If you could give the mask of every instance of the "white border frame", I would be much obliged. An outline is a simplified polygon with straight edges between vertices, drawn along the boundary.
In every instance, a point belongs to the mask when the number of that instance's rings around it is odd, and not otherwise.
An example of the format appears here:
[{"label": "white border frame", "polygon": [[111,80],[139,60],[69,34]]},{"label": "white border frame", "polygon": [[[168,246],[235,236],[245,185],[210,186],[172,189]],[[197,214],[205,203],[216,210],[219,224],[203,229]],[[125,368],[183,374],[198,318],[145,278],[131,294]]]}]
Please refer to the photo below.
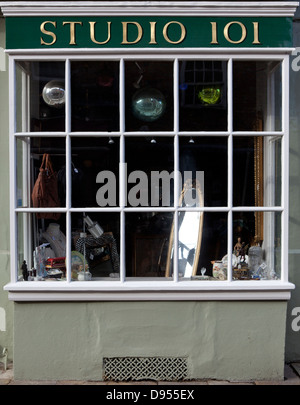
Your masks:
[{"label": "white border frame", "polygon": [[[232,59],[273,59],[282,60],[283,64],[282,103],[283,107],[282,131],[274,133],[269,132],[255,133],[255,135],[282,135],[282,162],[283,178],[281,207],[232,207],[231,196],[228,201],[228,207],[204,207],[204,211],[210,212],[219,211],[228,212],[228,251],[232,252],[232,213],[236,211],[282,211],[282,279],[274,281],[231,281],[231,270],[227,281],[179,281],[177,276],[173,281],[158,282],[147,279],[140,281],[125,281],[124,269],[119,280],[95,282],[61,282],[57,283],[37,282],[17,283],[17,253],[15,248],[16,218],[18,212],[36,212],[36,209],[18,209],[16,203],[16,176],[15,169],[16,149],[15,136],[29,136],[29,133],[15,133],[15,72],[15,62],[22,59],[33,60],[66,60],[67,68],[71,60],[82,58],[82,49],[76,53],[71,49],[19,50],[8,50],[10,75],[9,82],[10,110],[9,114],[10,160],[11,185],[10,192],[11,210],[10,214],[11,230],[10,236],[11,250],[11,283],[5,286],[5,290],[9,291],[9,299],[17,301],[50,301],[139,300],[288,300],[294,285],[288,282],[288,159],[289,155],[288,144],[289,55],[293,49],[289,48],[222,48],[218,49],[206,48],[181,49],[177,51],[162,48],[154,50],[146,49],[129,50],[125,49],[101,49],[101,55],[110,59],[117,55],[123,65],[125,59],[134,59],[143,53],[143,58],[176,59],[182,56],[186,59],[201,55],[201,58],[217,58],[229,60],[227,75],[231,75]],[[4,16],[102,16],[107,15],[118,16],[145,16],[149,15],[176,16],[181,15],[246,17],[244,16],[292,17],[296,10],[297,2],[275,1],[240,2],[222,1],[213,2],[207,1],[105,1],[82,1],[66,2],[62,1],[40,2],[5,1],[0,3],[1,10]],[[59,208],[55,211],[67,213],[66,221],[67,233],[70,237],[70,215],[77,209],[70,209],[70,196],[68,192],[67,197],[66,208]],[[121,114],[120,131],[114,134],[120,136],[121,155],[124,159],[124,118]],[[233,134],[232,122],[226,131],[219,133],[210,133],[211,137],[223,135],[228,137],[228,145],[232,146]],[[70,159],[69,124],[66,120],[66,131],[54,135],[66,137],[66,157]],[[84,59],[93,60],[100,54],[98,49],[84,49]],[[228,116],[232,117],[232,102],[231,85],[228,85]],[[232,172],[232,148],[228,150],[228,173]],[[175,150],[179,133],[177,125],[168,135],[175,136]],[[131,208],[122,208],[120,225],[124,227],[124,213]],[[228,194],[232,196],[232,179],[228,178]],[[253,132],[235,132],[234,135],[253,135]],[[44,133],[30,133],[30,136],[52,135]],[[121,238],[121,257],[124,246],[124,234]],[[70,108],[70,100],[67,99],[66,109]],[[120,100],[125,98],[121,91]],[[71,174],[67,169],[67,179]],[[95,209],[85,209],[86,213]],[[121,195],[125,192],[121,189]]]}]

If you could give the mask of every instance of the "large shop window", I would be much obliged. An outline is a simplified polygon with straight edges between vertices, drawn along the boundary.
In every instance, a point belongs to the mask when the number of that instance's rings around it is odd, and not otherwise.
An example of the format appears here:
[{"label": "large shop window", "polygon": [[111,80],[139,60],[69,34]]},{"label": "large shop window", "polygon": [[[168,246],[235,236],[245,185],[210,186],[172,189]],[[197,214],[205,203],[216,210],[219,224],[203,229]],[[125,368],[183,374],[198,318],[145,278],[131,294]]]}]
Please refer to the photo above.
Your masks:
[{"label": "large shop window", "polygon": [[84,282],[86,287],[100,285],[136,286],[145,290],[150,285],[200,288],[210,285],[242,283],[256,286],[260,283],[287,281],[284,249],[286,236],[283,198],[286,176],[284,164],[285,137],[284,128],[285,112],[283,84],[284,58],[245,56],[218,57],[198,56],[159,58],[139,55],[118,58],[54,57],[50,55],[46,59],[23,59],[19,56],[14,59],[15,112],[13,133],[15,168],[13,218],[17,234],[11,239],[15,243],[14,281],[32,286],[56,282],[67,287]]}]

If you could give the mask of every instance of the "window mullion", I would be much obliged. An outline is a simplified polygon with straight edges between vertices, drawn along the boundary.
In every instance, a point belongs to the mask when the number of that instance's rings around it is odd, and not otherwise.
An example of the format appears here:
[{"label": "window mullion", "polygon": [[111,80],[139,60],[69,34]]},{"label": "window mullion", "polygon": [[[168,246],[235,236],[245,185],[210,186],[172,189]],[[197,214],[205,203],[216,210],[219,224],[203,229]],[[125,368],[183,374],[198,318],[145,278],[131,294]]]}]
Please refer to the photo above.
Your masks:
[{"label": "window mullion", "polygon": [[71,280],[71,226],[72,228],[71,219],[71,214],[70,210],[71,206],[71,140],[69,135],[67,135],[66,140],[66,206],[67,210],[66,215],[66,257],[67,269],[66,276],[69,283]]},{"label": "window mullion", "polygon": [[180,191],[179,176],[180,175],[179,170],[179,138],[176,132],[174,139],[174,174],[175,172],[174,181],[174,205],[175,209],[174,214],[174,225],[173,234],[174,232],[173,242],[174,246],[173,247],[173,276],[174,282],[178,282],[178,213],[179,215],[178,208],[178,199]]},{"label": "window mullion", "polygon": [[173,278],[174,282],[178,282],[178,204],[180,191],[179,176],[179,138],[178,134],[179,130],[179,85],[178,81],[179,75],[179,64],[178,59],[175,58],[173,68],[173,81],[174,103],[174,130],[175,134],[174,139],[174,199],[174,205],[175,209],[174,214],[174,227],[173,231],[174,235],[173,240]]},{"label": "window mullion", "polygon": [[65,98],[66,96],[65,105],[65,129],[68,135],[71,131],[71,63],[69,59],[67,59],[65,65]]},{"label": "window mullion", "polygon": [[71,214],[70,210],[71,206],[71,148],[71,140],[70,136],[71,126],[71,81],[70,64],[70,60],[67,58],[65,68],[65,86],[66,90],[65,113],[65,129],[67,134],[66,137],[66,163],[66,206],[67,210],[66,215],[66,259],[67,269],[66,274],[67,282],[71,282],[71,226],[72,228],[71,219]]},{"label": "window mullion", "polygon": [[125,214],[124,209],[126,206],[126,197],[127,189],[126,191],[127,177],[126,169],[125,152],[125,138],[124,134],[125,130],[125,66],[123,57],[120,61],[119,72],[120,77],[119,84],[119,92],[120,96],[119,100],[120,116],[120,152],[119,159],[120,157],[119,172],[119,202],[121,210],[120,215],[120,282],[124,283],[126,274],[125,275],[126,263],[125,252],[126,248],[125,241]]},{"label": "window mullion", "polygon": [[18,237],[17,221],[17,215],[15,211],[17,206],[16,201],[17,198],[16,193],[16,150],[17,138],[15,137],[16,125],[16,66],[14,58],[9,58],[9,70],[11,73],[9,76],[9,96],[11,108],[9,110],[9,126],[10,130],[9,137],[9,151],[10,173],[10,203],[11,207],[10,212],[10,245],[12,250],[10,259],[11,263],[11,281],[16,282],[18,278],[18,262],[17,258],[18,254]]},{"label": "window mullion", "polygon": [[233,134],[232,136],[233,128],[233,63],[232,59],[229,59],[227,72],[228,76],[227,84],[228,110],[228,130],[229,134],[228,139],[228,183],[227,200],[229,211],[228,210],[227,222],[228,220],[227,227],[228,231],[227,238],[228,262],[227,275],[227,279],[230,283],[232,280],[232,262],[231,257],[233,250],[233,244],[232,240],[233,236],[233,218],[232,214],[233,198]]},{"label": "window mullion", "polygon": [[281,238],[282,242],[281,261],[281,277],[282,281],[288,281],[288,229],[289,215],[288,211],[289,197],[289,180],[288,176],[289,170],[289,57],[287,54],[283,60],[282,67],[282,129],[284,134],[282,140],[282,194],[281,198],[283,210],[281,218]]}]

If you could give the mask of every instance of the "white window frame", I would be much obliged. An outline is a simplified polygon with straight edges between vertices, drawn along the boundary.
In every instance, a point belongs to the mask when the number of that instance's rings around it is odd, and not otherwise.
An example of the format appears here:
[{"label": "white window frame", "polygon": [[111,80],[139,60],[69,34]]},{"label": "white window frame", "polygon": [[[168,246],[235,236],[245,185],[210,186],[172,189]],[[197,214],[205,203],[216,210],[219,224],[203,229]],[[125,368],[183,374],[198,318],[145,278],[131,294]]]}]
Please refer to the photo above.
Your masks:
[{"label": "white window frame", "polygon": [[[288,282],[288,198],[289,134],[289,55],[293,50],[289,48],[242,48],[238,49],[230,48],[215,49],[211,48],[183,49],[161,49],[104,49],[100,51],[95,49],[73,51],[69,49],[43,50],[7,50],[9,57],[9,89],[10,111],[9,115],[10,161],[10,233],[11,255],[11,282],[4,287],[9,293],[9,299],[17,301],[61,301],[128,300],[132,301],[153,300],[288,300],[294,285]],[[232,280],[232,267],[228,265],[228,276],[226,281],[183,281],[179,279],[176,260],[174,260],[174,277],[172,281],[164,280],[125,280],[125,213],[133,211],[173,211],[177,219],[178,207],[169,208],[151,207],[136,209],[125,207],[125,173],[122,169],[122,165],[125,161],[125,136],[145,136],[144,132],[125,132],[124,90],[124,61],[137,59],[166,60],[174,61],[174,78],[178,77],[178,63],[180,59],[221,60],[228,60],[227,79],[228,127],[226,131],[196,133],[211,136],[223,136],[228,138],[228,207],[202,207],[203,212],[227,212],[228,222],[228,244],[227,249],[230,256],[233,249],[232,232],[232,219],[234,212],[281,212],[281,279],[253,281]],[[62,137],[66,139],[66,166],[67,184],[70,184],[71,151],[70,136],[96,136],[120,136],[120,206],[116,208],[98,208],[99,211],[112,212],[120,212],[121,223],[120,248],[120,280],[90,281],[80,281],[72,282],[69,269],[66,282],[49,283],[44,281],[24,282],[17,282],[18,265],[17,256],[17,213],[33,213],[39,210],[35,208],[17,208],[16,171],[16,139],[20,137],[49,136]],[[120,60],[120,131],[112,133],[71,133],[70,106],[70,61],[83,60],[91,61],[101,59],[109,60]],[[21,60],[34,61],[66,61],[66,123],[65,131],[52,133],[44,132],[16,132],[16,82],[15,71],[16,63]],[[232,71],[233,60],[268,60],[282,61],[282,131],[256,131],[238,132],[233,130]],[[278,136],[282,138],[282,185],[280,206],[252,207],[234,207],[232,199],[233,145],[233,136]],[[47,209],[52,212],[56,211],[66,214],[67,268],[71,268],[71,212],[82,212],[82,209],[70,208],[70,189],[67,187],[66,208]],[[179,131],[178,118],[174,122],[174,131],[159,133],[163,136],[170,136],[174,138],[175,171],[179,170],[179,136],[192,136],[191,132],[185,133]],[[178,88],[174,79],[174,117],[178,117],[179,97]],[[219,2],[220,8],[217,15],[222,15],[229,3]],[[230,14],[242,16],[248,15],[248,11],[235,11]],[[180,15],[182,8],[173,10],[168,15]],[[85,213],[94,212],[96,208],[85,208]],[[270,15],[267,3],[263,3],[267,10],[265,15]],[[137,7],[133,4],[132,13],[137,12]],[[177,222],[175,218],[175,236],[177,232]],[[160,135],[155,131],[154,136]]]}]

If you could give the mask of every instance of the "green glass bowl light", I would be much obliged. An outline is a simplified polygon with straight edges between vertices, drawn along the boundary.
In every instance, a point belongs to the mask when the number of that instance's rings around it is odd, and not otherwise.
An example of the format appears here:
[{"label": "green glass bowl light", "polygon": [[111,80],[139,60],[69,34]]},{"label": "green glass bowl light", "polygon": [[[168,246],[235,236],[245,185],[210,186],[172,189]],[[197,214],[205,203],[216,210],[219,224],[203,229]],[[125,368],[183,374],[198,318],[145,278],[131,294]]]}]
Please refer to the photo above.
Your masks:
[{"label": "green glass bowl light", "polygon": [[132,110],[135,117],[143,121],[152,122],[160,118],[164,114],[166,107],[166,101],[164,96],[159,90],[152,88],[144,88],[139,90],[133,95],[132,102]]},{"label": "green glass bowl light", "polygon": [[221,97],[221,90],[219,87],[213,86],[206,86],[208,87],[204,87],[201,91],[198,92],[198,97],[202,104],[203,103],[205,105],[214,105],[218,103]]}]

